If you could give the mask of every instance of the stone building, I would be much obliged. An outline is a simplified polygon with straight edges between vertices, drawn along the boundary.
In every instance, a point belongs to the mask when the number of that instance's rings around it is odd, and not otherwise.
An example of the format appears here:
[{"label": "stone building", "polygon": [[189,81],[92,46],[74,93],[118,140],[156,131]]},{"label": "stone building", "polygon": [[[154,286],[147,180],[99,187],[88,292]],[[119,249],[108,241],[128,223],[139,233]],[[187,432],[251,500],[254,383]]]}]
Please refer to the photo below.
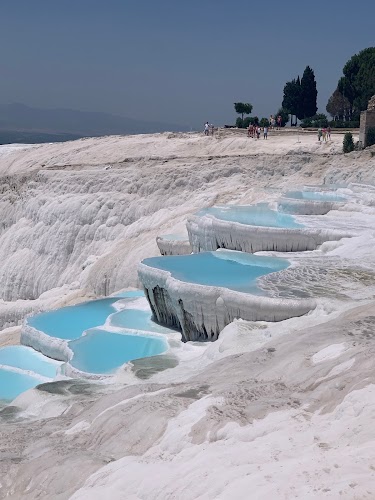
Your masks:
[{"label": "stone building", "polygon": [[367,145],[367,134],[369,129],[375,127],[375,94],[369,101],[367,110],[361,112],[360,120],[360,124],[359,141],[364,149]]}]

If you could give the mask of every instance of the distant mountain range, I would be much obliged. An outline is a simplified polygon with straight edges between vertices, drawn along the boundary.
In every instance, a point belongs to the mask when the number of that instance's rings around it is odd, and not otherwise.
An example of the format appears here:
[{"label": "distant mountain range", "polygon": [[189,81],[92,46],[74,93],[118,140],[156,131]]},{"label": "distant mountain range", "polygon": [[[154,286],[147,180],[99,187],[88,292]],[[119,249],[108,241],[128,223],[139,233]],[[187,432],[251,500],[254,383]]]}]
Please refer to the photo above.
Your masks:
[{"label": "distant mountain range", "polygon": [[86,112],[68,109],[47,109],[35,108],[19,103],[0,105],[0,144],[5,144],[13,142],[24,143],[64,141],[83,137],[94,136],[151,133],[170,131],[187,131],[187,126],[157,122],[152,122],[137,120],[101,112]]}]

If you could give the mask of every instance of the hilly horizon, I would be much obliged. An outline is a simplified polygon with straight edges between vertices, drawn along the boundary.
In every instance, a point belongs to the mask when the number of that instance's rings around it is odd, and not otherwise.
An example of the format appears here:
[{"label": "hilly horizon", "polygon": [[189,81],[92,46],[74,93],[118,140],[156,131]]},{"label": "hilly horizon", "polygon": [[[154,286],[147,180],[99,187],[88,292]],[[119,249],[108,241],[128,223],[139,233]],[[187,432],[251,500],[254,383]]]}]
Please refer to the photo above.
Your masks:
[{"label": "hilly horizon", "polygon": [[108,113],[100,112],[88,112],[70,109],[60,108],[51,109],[31,107],[22,103],[13,103],[9,104],[0,104],[0,144],[6,144],[12,142],[46,142],[71,140],[89,136],[116,135],[126,135],[133,134],[183,131],[187,131],[188,127],[176,124],[138,120]]}]

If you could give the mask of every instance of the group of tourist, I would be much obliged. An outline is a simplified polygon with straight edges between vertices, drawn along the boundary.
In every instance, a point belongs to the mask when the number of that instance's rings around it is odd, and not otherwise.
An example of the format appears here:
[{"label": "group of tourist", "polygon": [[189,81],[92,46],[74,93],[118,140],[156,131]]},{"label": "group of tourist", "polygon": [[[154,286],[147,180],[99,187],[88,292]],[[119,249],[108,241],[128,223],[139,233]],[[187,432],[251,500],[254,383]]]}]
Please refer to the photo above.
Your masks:
[{"label": "group of tourist", "polygon": [[331,136],[331,127],[328,126],[327,128],[325,127],[323,128],[319,127],[318,130],[318,140],[320,143],[321,139],[323,142],[330,140]]},{"label": "group of tourist", "polygon": [[268,138],[268,126],[266,126],[262,128],[258,125],[259,126],[251,124],[250,124],[247,130],[247,136],[253,138],[259,139],[262,132],[263,130],[263,138],[266,139]]},{"label": "group of tourist", "polygon": [[271,130],[275,128],[276,124],[278,129],[282,127],[282,119],[281,115],[278,115],[276,119],[272,114],[269,119],[269,125],[271,129]]},{"label": "group of tourist", "polygon": [[213,137],[214,133],[214,126],[213,124],[209,124],[209,122],[207,121],[204,126],[204,134],[207,136],[211,134]]},{"label": "group of tourist", "polygon": [[[281,125],[282,121],[281,116],[278,116],[276,120],[271,114],[269,121],[269,126],[260,127],[260,125],[250,124],[247,129],[247,137],[252,138],[260,139],[261,134],[263,133],[263,139],[268,139],[268,133],[269,129],[274,129],[276,125],[278,130]],[[318,129],[318,141],[326,142],[331,139],[331,127],[329,126],[324,128],[320,127]],[[204,125],[204,134],[207,136],[214,135],[214,126],[207,121]]]}]

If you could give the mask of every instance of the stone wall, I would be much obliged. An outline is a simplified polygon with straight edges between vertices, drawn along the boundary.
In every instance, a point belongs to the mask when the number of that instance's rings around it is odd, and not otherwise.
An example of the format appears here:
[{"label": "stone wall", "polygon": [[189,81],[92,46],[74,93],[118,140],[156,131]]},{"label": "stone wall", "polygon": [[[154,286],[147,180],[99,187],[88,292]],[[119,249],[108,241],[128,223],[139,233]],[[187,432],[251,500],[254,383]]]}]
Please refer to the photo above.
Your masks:
[{"label": "stone wall", "polygon": [[370,100],[368,106],[368,110],[361,112],[360,121],[360,127],[359,140],[364,148],[367,146],[366,142],[368,129],[375,127],[375,95]]}]

